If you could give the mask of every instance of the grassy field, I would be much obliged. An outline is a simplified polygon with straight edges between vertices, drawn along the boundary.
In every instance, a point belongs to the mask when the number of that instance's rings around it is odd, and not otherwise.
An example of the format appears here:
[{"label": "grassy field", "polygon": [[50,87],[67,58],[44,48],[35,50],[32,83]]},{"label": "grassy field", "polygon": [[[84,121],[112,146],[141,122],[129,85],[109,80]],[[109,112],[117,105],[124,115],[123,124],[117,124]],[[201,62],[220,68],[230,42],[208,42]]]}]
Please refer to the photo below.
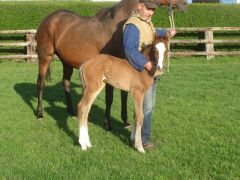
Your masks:
[{"label": "grassy field", "polygon": [[[89,120],[89,132],[93,147],[87,152],[82,151],[77,143],[78,139],[78,121],[67,116],[64,95],[61,85],[62,68],[60,62],[56,61],[52,63],[53,73],[53,80],[46,84],[44,99],[44,120],[40,122],[36,120],[37,93],[36,91],[37,63],[29,64],[21,62],[0,61],[0,75],[1,79],[0,94],[0,179],[147,179],[240,179],[240,98],[239,94],[240,86],[240,58],[235,58],[217,58],[208,62],[203,58],[176,59],[172,61],[170,71],[163,76],[158,82],[157,97],[157,104],[152,117],[152,141],[157,144],[157,148],[143,155],[132,149],[129,138],[130,130],[123,129],[120,117],[120,103],[119,90],[115,90],[115,97],[112,112],[112,118],[113,132],[106,132],[103,128],[104,106],[104,92],[102,92],[93,105]],[[76,69],[72,79],[72,93],[75,106],[78,102],[81,94],[81,88]],[[133,109],[131,100],[129,100],[129,114],[131,125],[133,122]]]}]

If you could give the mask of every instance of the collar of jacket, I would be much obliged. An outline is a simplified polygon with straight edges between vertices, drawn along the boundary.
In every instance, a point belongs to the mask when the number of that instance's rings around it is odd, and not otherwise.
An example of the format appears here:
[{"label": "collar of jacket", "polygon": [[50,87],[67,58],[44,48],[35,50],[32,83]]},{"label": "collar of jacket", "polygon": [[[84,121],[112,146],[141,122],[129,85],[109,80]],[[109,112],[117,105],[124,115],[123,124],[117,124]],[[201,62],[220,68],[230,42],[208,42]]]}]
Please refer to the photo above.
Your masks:
[{"label": "collar of jacket", "polygon": [[133,17],[136,17],[143,21],[144,21],[149,24],[151,24],[151,19],[144,19],[140,14],[138,11],[133,11],[132,14]]}]

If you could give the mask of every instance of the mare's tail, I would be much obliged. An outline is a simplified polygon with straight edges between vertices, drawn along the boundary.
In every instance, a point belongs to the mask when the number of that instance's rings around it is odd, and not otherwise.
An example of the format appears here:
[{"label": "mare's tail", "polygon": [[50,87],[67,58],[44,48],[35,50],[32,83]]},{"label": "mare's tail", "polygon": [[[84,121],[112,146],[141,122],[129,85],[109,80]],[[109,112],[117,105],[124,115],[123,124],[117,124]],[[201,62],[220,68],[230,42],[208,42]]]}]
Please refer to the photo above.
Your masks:
[{"label": "mare's tail", "polygon": [[47,68],[46,79],[47,81],[51,81],[51,68],[49,64],[48,70]]}]

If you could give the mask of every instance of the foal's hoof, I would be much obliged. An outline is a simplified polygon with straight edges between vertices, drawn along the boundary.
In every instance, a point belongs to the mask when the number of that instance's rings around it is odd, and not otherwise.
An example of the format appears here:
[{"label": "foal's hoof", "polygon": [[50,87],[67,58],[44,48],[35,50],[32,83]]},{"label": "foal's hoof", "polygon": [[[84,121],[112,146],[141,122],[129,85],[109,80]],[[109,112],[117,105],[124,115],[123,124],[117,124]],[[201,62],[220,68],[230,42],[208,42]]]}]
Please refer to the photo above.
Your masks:
[{"label": "foal's hoof", "polygon": [[83,140],[79,141],[79,143],[80,145],[82,150],[85,151],[90,148],[92,147],[92,146],[89,140],[88,141],[86,140]]},{"label": "foal's hoof", "polygon": [[138,148],[137,150],[141,153],[145,153],[145,150],[142,148]]},{"label": "foal's hoof", "polygon": [[135,146],[135,147],[137,150],[137,151],[141,153],[145,153],[145,151],[143,147],[142,146],[138,147]]}]

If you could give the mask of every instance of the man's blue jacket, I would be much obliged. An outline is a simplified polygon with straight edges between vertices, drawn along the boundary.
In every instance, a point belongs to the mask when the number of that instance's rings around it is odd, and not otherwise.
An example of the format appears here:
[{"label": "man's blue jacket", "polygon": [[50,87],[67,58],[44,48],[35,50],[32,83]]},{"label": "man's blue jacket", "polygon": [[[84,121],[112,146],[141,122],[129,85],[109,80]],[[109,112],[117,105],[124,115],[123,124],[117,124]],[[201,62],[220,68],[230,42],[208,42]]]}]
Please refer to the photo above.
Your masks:
[{"label": "man's blue jacket", "polygon": [[[131,65],[136,69],[141,72],[144,68],[144,66],[147,62],[147,61],[144,55],[138,50],[139,44],[139,31],[135,25],[133,24],[130,24],[126,25],[123,36],[123,46],[126,57]],[[161,36],[161,37],[166,35],[167,31],[163,29],[156,29],[157,36]]]}]

